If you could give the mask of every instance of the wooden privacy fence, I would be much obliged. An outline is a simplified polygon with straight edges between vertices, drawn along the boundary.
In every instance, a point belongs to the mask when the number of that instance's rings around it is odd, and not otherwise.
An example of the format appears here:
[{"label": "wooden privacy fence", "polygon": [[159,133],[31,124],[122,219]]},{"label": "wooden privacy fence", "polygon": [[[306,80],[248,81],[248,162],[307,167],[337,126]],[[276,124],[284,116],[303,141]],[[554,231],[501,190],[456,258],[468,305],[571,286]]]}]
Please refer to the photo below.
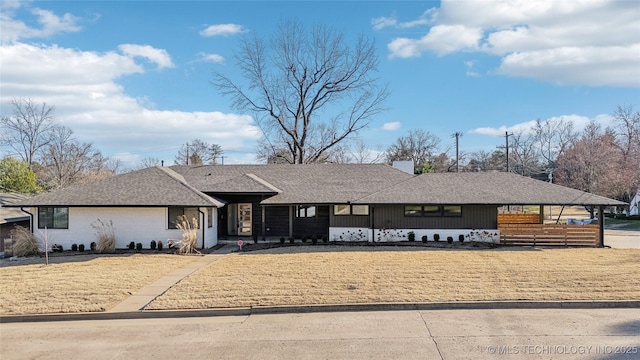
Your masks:
[{"label": "wooden privacy fence", "polygon": [[540,214],[520,214],[498,213],[498,225],[507,224],[540,224]]},{"label": "wooden privacy fence", "polygon": [[501,244],[514,245],[533,245],[550,246],[554,245],[571,246],[591,246],[596,247],[599,243],[599,225],[563,225],[541,224],[502,224],[498,226],[500,233],[500,240]]}]

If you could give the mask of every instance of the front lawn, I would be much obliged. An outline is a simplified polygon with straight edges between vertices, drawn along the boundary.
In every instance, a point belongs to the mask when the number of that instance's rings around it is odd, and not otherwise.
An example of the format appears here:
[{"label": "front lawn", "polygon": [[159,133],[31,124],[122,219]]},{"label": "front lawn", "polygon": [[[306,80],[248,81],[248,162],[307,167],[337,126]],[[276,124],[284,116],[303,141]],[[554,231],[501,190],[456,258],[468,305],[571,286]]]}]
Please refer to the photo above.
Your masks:
[{"label": "front lawn", "polygon": [[158,279],[162,276],[200,258],[196,256],[124,254],[122,255],[84,255],[51,257],[49,265],[44,265],[44,259],[31,258],[24,261],[11,262],[7,259],[1,261],[3,266],[0,270],[0,315],[69,312],[97,312],[104,311],[124,300],[131,294]]},{"label": "front lawn", "polygon": [[640,300],[640,250],[628,249],[565,248],[559,249],[505,248],[478,250],[464,250],[380,247],[299,246],[229,255],[194,274],[181,282],[150,304],[147,309],[203,308],[250,306],[392,302],[438,302],[461,301],[535,300]]}]

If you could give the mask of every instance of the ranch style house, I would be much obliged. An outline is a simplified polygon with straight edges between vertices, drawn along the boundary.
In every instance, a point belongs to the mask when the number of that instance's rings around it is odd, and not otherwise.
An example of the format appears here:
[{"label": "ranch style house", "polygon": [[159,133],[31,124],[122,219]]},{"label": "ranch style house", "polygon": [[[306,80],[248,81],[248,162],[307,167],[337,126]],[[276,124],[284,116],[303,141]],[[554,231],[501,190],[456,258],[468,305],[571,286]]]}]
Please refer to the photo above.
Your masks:
[{"label": "ranch style house", "polygon": [[[99,220],[113,223],[117,248],[124,248],[131,242],[147,244],[151,241],[180,240],[182,232],[175,224],[179,215],[197,219],[199,248],[215,247],[219,240],[251,240],[314,237],[335,241],[381,242],[394,241],[407,241],[410,231],[417,241],[433,241],[436,234],[441,238],[465,236],[468,240],[498,243],[502,241],[499,223],[499,208],[506,205],[540,205],[541,212],[535,223],[543,224],[543,205],[580,205],[596,207],[601,215],[605,206],[626,206],[623,202],[511,173],[494,172],[442,173],[415,175],[385,164],[317,164],[295,165],[216,165],[153,167],[118,175],[94,182],[34,196],[8,205],[19,208],[30,217],[32,230],[37,237],[47,236],[50,243],[61,244],[66,250],[73,244],[88,244],[97,238],[92,224]],[[599,216],[595,240],[589,244],[603,246],[603,217]]]}]

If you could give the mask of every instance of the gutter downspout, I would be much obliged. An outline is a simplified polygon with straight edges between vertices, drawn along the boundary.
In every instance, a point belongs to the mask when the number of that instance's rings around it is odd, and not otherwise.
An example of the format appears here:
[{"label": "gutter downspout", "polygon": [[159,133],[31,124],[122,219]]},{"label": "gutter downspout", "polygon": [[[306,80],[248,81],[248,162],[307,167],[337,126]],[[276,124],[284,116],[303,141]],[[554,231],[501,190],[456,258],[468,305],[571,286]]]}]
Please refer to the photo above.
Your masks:
[{"label": "gutter downspout", "polygon": [[204,224],[205,217],[205,213],[200,209],[202,208],[198,207],[198,211],[202,216],[202,220],[200,223],[201,228],[202,232],[202,250],[206,249],[205,248],[205,222]]},{"label": "gutter downspout", "polygon": [[604,208],[602,205],[598,206],[598,216],[599,234],[599,238],[598,247],[604,247]]},{"label": "gutter downspout", "polygon": [[31,213],[25,210],[24,211],[24,207],[21,207],[20,210],[24,212],[30,216],[30,230],[33,234],[33,229],[34,225],[33,224],[34,215]]}]

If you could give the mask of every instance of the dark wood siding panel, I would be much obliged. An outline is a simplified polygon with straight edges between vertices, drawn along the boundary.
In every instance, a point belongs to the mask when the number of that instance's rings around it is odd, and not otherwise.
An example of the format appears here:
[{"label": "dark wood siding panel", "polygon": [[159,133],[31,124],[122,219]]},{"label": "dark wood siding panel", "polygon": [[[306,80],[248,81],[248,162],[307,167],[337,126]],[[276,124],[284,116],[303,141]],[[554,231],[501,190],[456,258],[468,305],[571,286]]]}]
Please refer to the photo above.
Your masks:
[{"label": "dark wood siding panel", "polygon": [[303,236],[311,236],[315,235],[320,237],[329,235],[329,222],[330,206],[316,206],[316,216],[309,218],[298,218],[294,217],[293,236],[300,239]]},{"label": "dark wood siding panel", "polygon": [[[333,214],[332,206],[330,209],[330,223],[331,227],[363,227],[370,228],[370,215],[343,215],[337,216]],[[370,213],[371,215],[371,208]]]},{"label": "dark wood siding panel", "polygon": [[497,207],[488,205],[470,205],[462,206],[462,217],[404,217],[404,206],[400,205],[383,205],[374,207],[374,228],[417,229],[497,229]]},{"label": "dark wood siding panel", "polygon": [[266,236],[272,236],[289,237],[289,206],[265,206],[265,214],[266,232]]}]

